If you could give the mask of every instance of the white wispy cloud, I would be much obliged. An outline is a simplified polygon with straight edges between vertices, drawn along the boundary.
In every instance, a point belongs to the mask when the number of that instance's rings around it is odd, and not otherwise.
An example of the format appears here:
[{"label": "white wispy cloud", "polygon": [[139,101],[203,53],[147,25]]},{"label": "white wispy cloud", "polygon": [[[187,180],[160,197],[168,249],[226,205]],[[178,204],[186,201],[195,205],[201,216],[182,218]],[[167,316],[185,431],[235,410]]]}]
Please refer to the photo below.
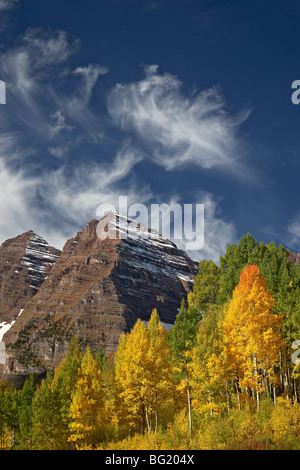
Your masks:
[{"label": "white wispy cloud", "polygon": [[0,218],[1,222],[0,229],[0,234],[1,242],[10,237],[15,236],[27,230],[28,217],[36,196],[36,189],[37,181],[35,177],[29,174],[22,168],[18,164],[21,158],[21,152],[15,144],[14,135],[2,134],[0,138]]},{"label": "white wispy cloud", "polygon": [[[29,28],[16,44],[6,49],[1,58],[0,72],[6,83],[8,92],[7,104],[0,118],[2,129],[6,129],[6,134],[2,133],[0,141],[0,217],[2,221],[0,233],[1,242],[7,238],[31,229],[35,230],[56,246],[60,244],[95,216],[98,204],[118,198],[122,178],[132,176],[132,169],[140,158],[126,141],[115,154],[111,152],[111,162],[105,163],[96,157],[84,158],[68,162],[64,158],[70,151],[81,145],[85,145],[84,152],[89,153],[89,142],[95,143],[101,134],[101,123],[89,106],[94,88],[99,77],[108,72],[107,68],[98,64],[76,67],[73,72],[69,61],[79,47],[79,40],[70,40],[66,32]],[[146,196],[147,190],[138,188],[134,182],[127,182],[126,192],[136,199]],[[57,165],[53,167],[49,154],[55,157]]]},{"label": "white wispy cloud", "polygon": [[[109,202],[116,203],[120,193],[122,180],[129,176],[134,166],[137,162],[136,155],[128,145],[124,145],[110,164],[106,163],[101,164],[94,162],[87,164],[79,164],[70,170],[62,166],[57,170],[45,173],[42,178],[43,186],[42,192],[44,200],[60,218],[66,218],[73,224],[82,223],[90,217],[95,217],[98,205]],[[126,184],[126,189],[124,188],[130,199],[143,200],[149,196],[148,189],[143,187],[136,189],[134,182]]]},{"label": "white wispy cloud", "polygon": [[[77,126],[76,135],[82,134],[94,140],[100,139],[102,134],[101,121],[97,115],[90,110],[89,103],[95,86],[100,76],[108,73],[108,69],[100,64],[91,64],[87,66],[77,66],[73,71],[70,62],[72,58],[80,49],[80,41],[75,38],[70,38],[66,31],[58,30],[47,30],[40,28],[29,28],[17,42],[17,45],[11,47],[2,54],[0,68],[1,77],[5,81],[7,89],[7,101],[9,105],[10,115],[5,117],[26,127],[35,134],[40,133],[44,141],[63,131],[69,131]],[[74,143],[74,136],[70,137],[70,142]]]},{"label": "white wispy cloud", "polygon": [[295,216],[293,220],[287,225],[287,229],[286,242],[290,249],[295,250],[300,250],[300,212],[295,215]]},{"label": "white wispy cloud", "polygon": [[40,74],[47,73],[47,67],[54,64],[63,64],[72,55],[79,50],[80,45],[80,41],[77,39],[70,41],[67,32],[63,30],[46,30],[42,28],[28,28],[23,36],[23,42],[32,66],[34,70],[38,70]]},{"label": "white wispy cloud", "polygon": [[234,116],[226,112],[226,103],[218,87],[214,87],[199,93],[194,93],[187,96],[182,93],[182,84],[177,77],[168,73],[159,74],[157,65],[145,66],[145,77],[142,81],[126,84],[117,84],[111,92],[108,101],[108,108],[113,121],[125,131],[134,133],[148,148],[149,158],[167,170],[174,170],[182,167],[187,164],[197,165],[205,169],[213,169],[217,168],[239,174],[241,168],[239,159],[242,155],[242,146],[237,134],[240,126],[248,117],[250,111],[246,110]]},{"label": "white wispy cloud", "polygon": [[[0,71],[7,88],[7,112],[11,113],[6,116],[16,123],[20,123],[35,133],[40,132],[47,136],[51,119],[49,109],[60,101],[55,90],[61,72],[65,66],[65,62],[78,50],[79,44],[78,40],[69,41],[65,31],[45,31],[41,29],[35,29],[29,28],[17,42],[17,45],[11,47],[4,51],[1,57]],[[60,107],[58,103],[56,109]]]},{"label": "white wispy cloud", "polygon": [[[185,206],[180,197],[176,196],[172,197],[169,202],[161,206],[163,212],[163,216],[161,222],[161,232],[164,236],[170,233],[170,239],[181,249],[187,252],[190,257],[197,261],[211,259],[218,264],[220,256],[225,253],[228,243],[236,240],[236,226],[230,221],[226,221],[222,217],[220,202],[214,195],[206,191],[200,191],[195,194],[195,200],[185,204],[193,207],[192,225],[190,225],[188,218],[188,211]],[[169,226],[170,219],[170,215],[177,204],[179,207],[179,214],[181,214],[181,219],[182,227],[178,223],[175,229],[179,232],[174,231],[174,224],[176,224],[176,214],[171,225],[171,231]],[[204,218],[196,214],[196,205],[203,205],[204,209]],[[143,222],[147,224],[147,221]]]},{"label": "white wispy cloud", "polygon": [[[171,74],[159,74],[156,65],[145,67],[145,79],[134,83],[114,86],[108,100],[110,116],[127,134],[124,140],[112,140],[114,150],[106,147],[106,157],[101,159],[103,132],[101,118],[91,105],[94,91],[100,77],[108,73],[107,67],[95,63],[87,65],[72,67],[71,59],[80,47],[78,39],[70,39],[65,31],[53,31],[31,28],[11,47],[4,51],[1,58],[0,73],[7,85],[7,105],[0,117],[1,127],[6,130],[0,137],[0,218],[3,222],[0,231],[0,242],[30,229],[34,230],[52,244],[61,248],[66,240],[95,216],[99,204],[108,203],[118,206],[119,195],[127,196],[128,204],[147,203],[160,199],[150,191],[151,178],[135,179],[134,168],[147,157],[166,170],[174,170],[192,164],[209,170],[217,168],[232,171],[239,156],[239,143],[236,132],[247,113],[234,117],[226,114],[224,99],[216,88],[187,96],[181,92],[181,82]],[[234,236],[234,226],[224,221],[218,213],[218,203],[211,194],[203,192],[197,202],[205,204],[205,240],[203,249],[199,253],[191,252],[191,257],[217,259],[228,241]],[[78,159],[70,154],[80,147],[84,152]],[[186,249],[186,244],[182,242],[181,249]]]},{"label": "white wispy cloud", "polygon": [[[20,170],[16,166],[12,166],[10,162],[19,159],[11,139],[0,143],[0,217],[2,221],[0,233],[0,243],[9,238],[31,229],[43,236],[50,243],[61,248],[66,240],[93,218],[96,218],[97,207],[104,203],[113,203],[117,208],[123,179],[131,175],[132,169],[136,163],[136,152],[131,151],[130,145],[126,142],[110,164],[91,163],[85,164],[79,164],[73,168],[62,165],[56,170],[45,170],[36,175],[25,169]],[[123,188],[130,204],[139,201],[147,202],[152,195],[148,186],[138,184],[129,178]]]},{"label": "white wispy cloud", "polygon": [[90,100],[92,93],[94,87],[99,77],[99,76],[107,74],[110,71],[107,67],[96,64],[89,64],[91,65],[78,67],[73,71],[74,75],[82,76],[84,81],[83,86],[80,87],[80,100],[87,104]]},{"label": "white wispy cloud", "polygon": [[12,10],[18,4],[20,0],[0,0],[0,11],[5,11]]},{"label": "white wispy cloud", "polygon": [[48,147],[47,150],[50,154],[56,158],[61,159],[62,159],[67,155],[69,151],[69,147],[66,145],[62,145],[60,146],[52,147]]},{"label": "white wispy cloud", "polygon": [[16,9],[21,0],[0,0],[0,32],[2,32],[6,30],[11,23],[11,16],[12,12]]},{"label": "white wispy cloud", "polygon": [[108,68],[99,64],[89,64],[91,65],[77,67],[71,73],[71,75],[77,77],[79,81],[78,85],[73,93],[69,95],[65,94],[62,96],[57,97],[57,101],[60,105],[66,115],[76,123],[84,132],[89,134],[91,138],[94,142],[98,142],[103,138],[102,125],[98,118],[89,106],[93,91],[99,77],[108,73]]},{"label": "white wispy cloud", "polygon": [[[118,211],[119,196],[127,196],[129,208],[132,204],[144,204],[150,210],[151,203],[161,203],[148,185],[131,178],[135,166],[142,158],[130,142],[126,141],[117,153],[111,163],[99,163],[79,164],[72,168],[62,164],[57,170],[48,170],[35,174],[24,168],[20,170],[15,163],[20,162],[20,155],[11,136],[0,139],[0,219],[6,222],[1,224],[0,237],[0,242],[31,229],[43,236],[47,241],[57,247],[62,248],[66,240],[72,236],[90,220],[97,217],[97,209],[100,204],[108,203],[113,205]],[[200,250],[188,250],[190,240],[184,236],[189,234],[183,233],[183,239],[175,238],[171,228],[171,238],[179,248],[185,250],[195,260],[212,259],[218,264],[219,256],[226,251],[227,243],[235,239],[235,228],[233,223],[224,220],[220,211],[220,202],[210,193],[203,191],[196,194],[193,203],[204,204],[204,244]],[[173,204],[179,204],[185,210],[179,195],[175,195],[166,203],[171,209]],[[163,223],[167,223],[169,214],[164,214]],[[162,227],[165,234],[168,227]]]},{"label": "white wispy cloud", "polygon": [[60,131],[65,130],[72,130],[72,126],[67,125],[66,122],[66,118],[59,109],[58,110],[50,115],[51,118],[53,122],[54,123],[49,125],[49,131],[51,136],[58,134]]},{"label": "white wispy cloud", "polygon": [[236,240],[236,229],[235,224],[231,221],[224,220],[222,217],[221,206],[221,201],[212,194],[206,191],[198,192],[197,200],[204,204],[204,244],[202,249],[190,254],[193,258],[198,260],[211,259],[216,263],[218,263],[220,255],[223,255],[226,251],[228,243],[231,243]]}]

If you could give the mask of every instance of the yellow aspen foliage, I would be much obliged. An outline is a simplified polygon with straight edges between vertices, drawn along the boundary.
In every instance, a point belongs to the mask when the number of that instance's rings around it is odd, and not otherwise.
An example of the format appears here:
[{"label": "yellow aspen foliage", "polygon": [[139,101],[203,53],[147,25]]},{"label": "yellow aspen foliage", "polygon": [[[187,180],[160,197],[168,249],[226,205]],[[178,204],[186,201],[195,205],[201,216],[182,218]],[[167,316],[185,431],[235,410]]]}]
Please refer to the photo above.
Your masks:
[{"label": "yellow aspen foliage", "polygon": [[219,327],[219,317],[222,312],[217,308],[210,308],[202,321],[201,321],[197,337],[197,342],[192,352],[191,375],[192,397],[192,405],[195,412],[205,415],[213,415],[218,414],[228,407],[228,395],[227,391],[228,373],[221,350],[223,337]]},{"label": "yellow aspen foliage", "polygon": [[113,424],[115,428],[119,430],[127,427],[128,422],[127,415],[127,407],[125,401],[123,397],[123,384],[122,377],[124,365],[125,355],[124,357],[125,350],[125,346],[128,335],[122,333],[119,340],[118,348],[114,357],[114,383],[113,387],[114,401],[114,407],[112,419]]},{"label": "yellow aspen foliage", "polygon": [[275,303],[271,294],[267,289],[264,277],[260,275],[258,267],[254,264],[246,266],[240,277],[240,281],[233,293],[233,297],[226,310],[224,320],[222,324],[224,332],[224,348],[223,353],[226,359],[228,369],[231,373],[233,379],[238,381],[238,388],[248,394],[255,394],[259,406],[259,394],[266,389],[266,386],[274,384],[275,380],[274,367],[279,359],[279,352],[283,345],[280,334],[283,315],[277,315],[272,312]]},{"label": "yellow aspen foliage", "polygon": [[[300,408],[298,403],[293,403],[281,397],[279,397],[277,401],[276,407],[273,411],[270,418],[269,422],[267,424],[265,432],[269,432],[274,442],[278,444],[282,443],[290,438],[299,439],[300,431]],[[298,440],[298,450],[300,445]]]},{"label": "yellow aspen foliage", "polygon": [[69,439],[74,443],[77,449],[95,449],[101,440],[105,423],[105,399],[102,381],[102,373],[95,357],[90,348],[88,347],[82,361],[74,391],[73,397],[70,409],[71,417],[71,435]]},{"label": "yellow aspen foliage", "polygon": [[158,422],[158,418],[161,413],[165,411],[167,407],[170,407],[173,398],[174,386],[173,369],[170,360],[170,351],[167,340],[167,333],[160,321],[159,316],[156,309],[154,309],[151,316],[148,326],[147,331],[149,339],[149,348],[146,355],[147,373],[145,383],[146,392],[145,396],[146,414],[146,419],[148,431],[154,430],[156,433]]},{"label": "yellow aspen foliage", "polygon": [[156,309],[152,314],[147,330],[144,323],[139,319],[130,333],[126,338],[122,337],[115,359],[115,385],[117,393],[116,403],[118,403],[120,424],[127,427],[129,434],[133,434],[137,432],[142,432],[147,428],[148,432],[156,431],[160,413],[168,400],[172,398],[173,388],[173,371],[168,359],[170,354],[167,342],[166,332],[161,324]]},{"label": "yellow aspen foliage", "polygon": [[115,357],[115,384],[118,396],[117,401],[121,406],[122,412],[120,419],[120,425],[127,426],[129,433],[139,432],[143,430],[144,418],[145,394],[144,385],[146,372],[146,357],[149,346],[149,340],[145,324],[139,318],[130,333],[125,337],[121,337],[120,344]]}]

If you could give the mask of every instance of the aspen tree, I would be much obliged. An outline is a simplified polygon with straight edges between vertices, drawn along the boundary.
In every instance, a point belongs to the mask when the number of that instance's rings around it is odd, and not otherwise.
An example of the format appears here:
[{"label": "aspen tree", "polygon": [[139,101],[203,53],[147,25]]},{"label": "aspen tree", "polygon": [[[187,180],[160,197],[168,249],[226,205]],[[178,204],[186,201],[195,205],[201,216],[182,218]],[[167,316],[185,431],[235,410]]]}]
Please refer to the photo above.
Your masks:
[{"label": "aspen tree", "polygon": [[97,361],[89,346],[83,357],[80,369],[78,373],[78,378],[75,387],[70,409],[71,413],[71,434],[69,440],[75,443],[77,449],[95,449],[100,442],[103,434],[103,429],[105,425],[105,405],[103,385],[101,380],[102,374]]},{"label": "aspen tree", "polygon": [[119,394],[119,398],[122,404],[123,416],[123,424],[127,424],[129,435],[138,432],[143,432],[145,427],[145,389],[147,352],[149,349],[149,339],[145,324],[138,318],[132,330],[121,343],[121,350],[118,350],[116,358],[115,379],[116,384]]},{"label": "aspen tree", "polygon": [[120,417],[124,425],[127,421],[129,434],[147,431],[156,431],[159,421],[159,415],[166,403],[172,399],[173,387],[173,371],[169,359],[170,352],[167,341],[166,332],[161,324],[156,310],[154,310],[148,325],[148,330],[142,321],[138,319],[134,327],[126,338],[121,338],[120,345],[116,355],[115,364],[115,384],[119,402],[122,412]]},{"label": "aspen tree", "polygon": [[196,345],[199,326],[211,308],[216,302],[219,290],[220,277],[219,274],[219,268],[214,264],[212,260],[207,261],[201,261],[199,264],[199,270],[195,278],[193,289],[188,295],[188,305],[182,300],[180,311],[176,318],[174,326],[168,333],[168,339],[172,353],[176,380],[178,381],[178,388],[181,393],[185,391],[189,423],[189,431],[191,436],[192,430],[191,395],[191,371],[192,351],[194,346]]},{"label": "aspen tree", "polygon": [[147,390],[146,395],[146,416],[148,432],[152,431],[156,432],[157,430],[159,413],[162,412],[164,405],[171,401],[174,389],[173,370],[170,361],[170,350],[167,341],[167,333],[160,321],[159,316],[156,309],[154,309],[151,316],[147,329],[149,337],[149,349],[147,353],[147,358],[146,362],[147,366],[146,385]]},{"label": "aspen tree", "polygon": [[276,382],[274,368],[279,360],[279,352],[283,345],[280,334],[283,316],[274,314],[271,310],[274,305],[273,297],[267,288],[264,277],[260,275],[258,267],[254,264],[246,266],[240,277],[239,283],[233,292],[233,296],[226,311],[223,324],[224,332],[224,353],[227,359],[227,365],[233,376],[236,383],[237,391],[242,390],[245,396],[255,397],[258,409],[260,393],[266,390],[266,383],[273,386]]},{"label": "aspen tree", "polygon": [[222,412],[225,408],[229,409],[228,375],[223,357],[221,353],[223,336],[218,325],[220,322],[220,318],[222,311],[219,307],[213,306],[207,313],[200,325],[197,337],[197,342],[192,352],[191,373],[191,381],[193,409],[201,414],[209,414],[211,415]]}]

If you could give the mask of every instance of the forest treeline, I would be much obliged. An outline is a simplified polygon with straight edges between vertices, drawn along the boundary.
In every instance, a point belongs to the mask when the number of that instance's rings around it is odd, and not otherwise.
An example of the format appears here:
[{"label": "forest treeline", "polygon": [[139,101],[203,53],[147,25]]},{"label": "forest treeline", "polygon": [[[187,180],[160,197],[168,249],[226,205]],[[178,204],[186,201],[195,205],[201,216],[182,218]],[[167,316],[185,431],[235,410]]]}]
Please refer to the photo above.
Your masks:
[{"label": "forest treeline", "polygon": [[160,321],[159,313],[154,309],[148,323],[138,320],[130,333],[121,336],[114,358],[106,357],[101,347],[96,353],[88,347],[82,348],[77,337],[72,338],[66,357],[57,368],[38,384],[33,376],[28,377],[22,389],[2,386],[0,396],[0,449],[107,449],[111,450],[136,449],[295,449],[300,450],[300,369],[293,343],[300,338],[300,264],[294,267],[289,260],[287,251],[281,245],[258,243],[249,233],[236,244],[229,245],[224,256],[220,256],[219,265],[210,260],[200,262],[193,289],[182,304],[173,327],[167,332]]}]

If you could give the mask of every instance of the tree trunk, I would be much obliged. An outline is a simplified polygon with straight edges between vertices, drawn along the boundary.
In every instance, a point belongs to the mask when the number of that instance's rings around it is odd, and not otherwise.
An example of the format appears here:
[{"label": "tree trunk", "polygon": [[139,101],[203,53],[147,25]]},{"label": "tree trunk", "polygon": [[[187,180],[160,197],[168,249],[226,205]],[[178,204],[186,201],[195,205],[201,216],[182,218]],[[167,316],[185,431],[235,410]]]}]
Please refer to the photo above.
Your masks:
[{"label": "tree trunk", "polygon": [[151,431],[151,423],[149,419],[148,411],[147,407],[145,408],[146,420],[148,432],[149,435]]},{"label": "tree trunk", "polygon": [[273,391],[273,398],[274,408],[276,408],[276,390],[274,384],[272,385]]},{"label": "tree trunk", "polygon": [[189,422],[189,429],[190,437],[192,434],[192,427],[191,412],[191,408],[190,391],[189,386],[188,373],[186,356],[185,354],[185,362],[186,380],[187,398],[188,402],[188,406]]},{"label": "tree trunk", "polygon": [[259,396],[258,383],[258,374],[257,361],[256,354],[254,354],[253,357],[254,364],[254,368],[256,380],[256,395],[257,405],[257,409],[259,412],[260,402]]},{"label": "tree trunk", "polygon": [[230,415],[230,403],[229,399],[228,386],[228,380],[226,383],[226,397],[227,403],[228,415]]},{"label": "tree trunk", "polygon": [[10,448],[12,449],[14,445],[15,436],[15,432],[13,428],[10,433]]},{"label": "tree trunk", "polygon": [[235,380],[236,394],[237,392],[238,407],[239,411],[241,411],[241,406],[239,393],[237,380],[236,382]]}]

